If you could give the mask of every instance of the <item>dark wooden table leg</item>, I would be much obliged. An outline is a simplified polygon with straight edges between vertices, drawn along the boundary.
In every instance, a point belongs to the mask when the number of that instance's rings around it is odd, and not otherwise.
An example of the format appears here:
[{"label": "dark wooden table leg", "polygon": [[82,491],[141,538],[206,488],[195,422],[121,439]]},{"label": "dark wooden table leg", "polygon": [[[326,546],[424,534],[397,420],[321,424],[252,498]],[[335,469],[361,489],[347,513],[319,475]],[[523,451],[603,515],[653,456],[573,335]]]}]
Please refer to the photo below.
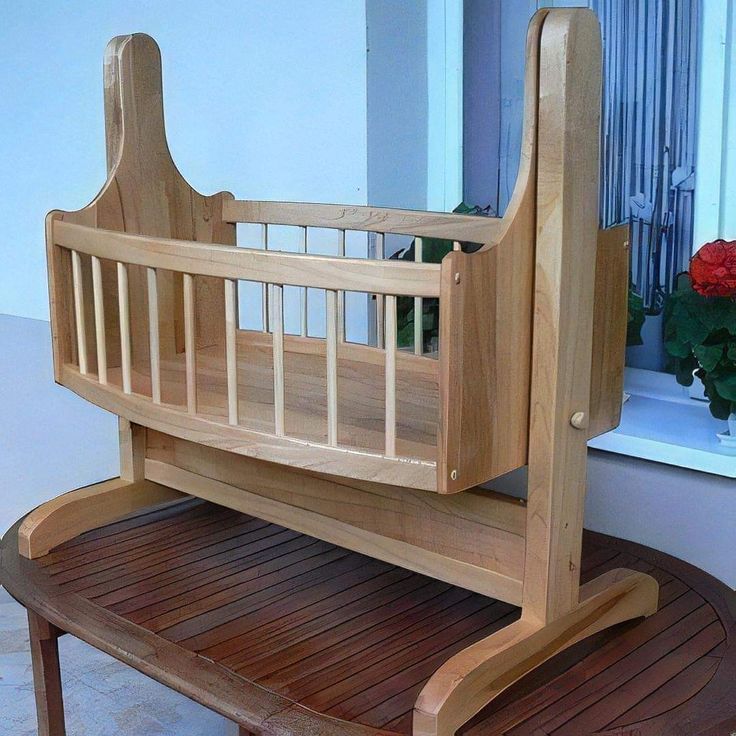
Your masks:
[{"label": "dark wooden table leg", "polygon": [[62,632],[36,613],[28,610],[30,640],[39,736],[66,736],[65,723],[58,649],[58,638]]}]

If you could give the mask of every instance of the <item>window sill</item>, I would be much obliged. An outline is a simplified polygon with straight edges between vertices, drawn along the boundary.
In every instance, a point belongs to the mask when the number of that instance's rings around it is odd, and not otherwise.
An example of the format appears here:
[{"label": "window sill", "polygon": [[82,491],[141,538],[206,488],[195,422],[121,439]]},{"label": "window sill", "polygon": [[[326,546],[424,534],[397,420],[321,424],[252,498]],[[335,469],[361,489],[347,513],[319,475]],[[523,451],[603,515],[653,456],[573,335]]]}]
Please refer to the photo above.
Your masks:
[{"label": "window sill", "polygon": [[715,433],[726,431],[726,423],[712,418],[706,403],[691,399],[686,389],[678,385],[672,375],[628,367],[625,376],[625,391],[632,396],[624,405],[620,427],[590,441],[588,447],[736,479],[736,457],[722,450]]}]

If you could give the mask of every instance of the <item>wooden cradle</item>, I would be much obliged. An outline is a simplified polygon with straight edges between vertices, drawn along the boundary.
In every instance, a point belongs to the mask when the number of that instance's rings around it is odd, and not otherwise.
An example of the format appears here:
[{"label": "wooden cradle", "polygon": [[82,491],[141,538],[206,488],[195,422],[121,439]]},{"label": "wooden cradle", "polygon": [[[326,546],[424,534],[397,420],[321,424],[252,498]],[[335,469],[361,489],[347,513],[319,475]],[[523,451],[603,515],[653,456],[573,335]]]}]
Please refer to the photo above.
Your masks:
[{"label": "wooden cradle", "polygon": [[[350,206],[241,201],[226,192],[204,197],[189,186],[171,161],[164,133],[159,50],[151,38],[139,34],[113,39],[104,58],[108,181],[92,203],[78,212],[51,212],[46,222],[55,380],[120,417],[121,477],[61,496],[28,515],[19,530],[20,553],[33,560],[75,536],[139,509],[190,494],[440,580],[522,607],[522,618],[452,657],[426,682],[414,706],[414,735],[451,735],[495,696],[542,662],[585,637],[621,621],[651,614],[656,610],[657,583],[646,574],[619,569],[579,586],[587,438],[617,426],[621,403],[628,261],[625,230],[597,232],[600,47],[598,22],[588,10],[541,10],[533,17],[528,34],[524,133],[518,182],[506,215],[502,219]],[[344,257],[346,230],[372,233],[380,250],[385,234],[411,235],[420,254],[422,238],[444,238],[456,244],[441,264]],[[396,299],[410,297],[421,314],[422,299],[440,299],[439,355],[422,354],[421,326],[415,326],[416,351],[397,350]],[[326,338],[284,334],[283,286],[325,291]],[[344,340],[345,292],[376,295],[376,345],[355,345]],[[309,227],[334,231],[336,257],[274,251],[274,225],[300,227],[306,252]],[[238,279],[263,283],[264,330],[241,330],[238,325]],[[527,502],[475,487],[528,464]],[[236,223],[260,223],[266,250],[236,248]],[[323,733],[343,732],[332,718]]]}]

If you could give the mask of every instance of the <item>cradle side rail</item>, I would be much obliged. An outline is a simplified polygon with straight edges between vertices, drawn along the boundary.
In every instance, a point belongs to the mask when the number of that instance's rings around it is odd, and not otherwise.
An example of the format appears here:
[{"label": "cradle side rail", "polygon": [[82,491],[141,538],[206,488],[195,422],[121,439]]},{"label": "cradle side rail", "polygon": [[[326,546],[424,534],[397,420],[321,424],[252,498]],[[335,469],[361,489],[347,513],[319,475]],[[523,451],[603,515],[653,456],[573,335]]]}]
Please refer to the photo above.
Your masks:
[{"label": "cradle side rail", "polygon": [[[223,442],[240,443],[236,451],[299,467],[317,468],[334,474],[432,490],[460,490],[524,463],[526,432],[500,432],[485,465],[477,465],[477,448],[487,446],[480,430],[467,436],[449,431],[451,420],[463,428],[472,409],[478,423],[486,420],[472,405],[438,417],[440,436],[448,440],[437,447],[437,457],[411,457],[397,450],[397,369],[433,374],[441,385],[458,366],[458,356],[494,335],[464,334],[461,325],[477,321],[462,312],[454,293],[464,286],[473,299],[484,301],[489,286],[480,279],[465,285],[459,270],[430,264],[284,253],[126,234],[52,219],[49,229],[59,267],[69,276],[64,290],[72,296],[69,325],[71,354],[60,370],[62,382],[92,400],[138,423],[166,432],[176,425],[183,436],[221,446]],[[290,436],[286,429],[284,395],[284,345],[290,348],[295,338],[284,334],[284,287],[289,286],[325,290],[325,338],[307,338],[324,359],[326,403],[323,442]],[[382,453],[341,444],[338,430],[338,359],[352,355],[382,364],[384,407]],[[250,398],[239,393],[238,374],[251,366],[242,361],[246,333],[238,329],[238,278],[263,285],[263,344],[271,350],[273,377],[273,425],[269,428],[249,426],[239,407]],[[207,278],[223,284],[222,302],[217,307],[226,326],[222,380],[225,403],[218,412],[198,401],[198,392],[204,390],[198,364],[198,281]],[[185,390],[177,402],[162,399],[162,340],[172,316],[161,314],[159,293],[173,274],[181,275],[184,333]],[[443,292],[452,307],[442,312],[450,327],[443,332],[440,364],[423,354],[421,324],[415,319],[415,349],[412,354],[396,349],[396,298],[411,297],[416,303],[413,313],[421,315],[423,299],[440,297]],[[380,349],[344,343],[345,294],[357,290],[377,295],[380,306],[376,336],[390,336]],[[481,408],[490,404],[499,421],[524,412],[517,392],[511,386],[500,396],[486,396]],[[458,478],[457,461],[448,459],[451,452],[474,455],[478,475]],[[444,399],[448,409],[460,403],[463,388],[455,383]],[[145,288],[131,288],[129,269],[145,269]],[[489,291],[501,304],[509,301],[508,290],[502,284]],[[147,303],[147,315],[131,314],[131,303]],[[465,263],[496,255],[468,254]],[[505,340],[514,332],[495,329],[495,336]],[[437,475],[437,460],[445,472],[445,485]],[[518,370],[517,380],[523,385],[523,370]],[[524,314],[523,299],[516,312]],[[477,381],[485,391],[489,382]]]},{"label": "cradle side rail", "polygon": [[[326,471],[335,474],[435,490],[434,461],[402,456],[397,452],[396,405],[397,368],[417,365],[415,371],[431,371],[434,359],[396,353],[396,297],[409,296],[418,299],[440,296],[438,265],[271,252],[120,233],[54,220],[49,228],[57,260],[70,277],[65,290],[72,294],[73,355],[61,368],[61,382],[88,398],[140,424],[276,462]],[[308,338],[325,360],[326,393],[325,442],[306,441],[288,434],[285,421],[285,394],[284,345],[293,342],[284,332],[283,288],[287,285],[326,291],[325,339]],[[243,339],[254,340],[238,329],[237,279],[260,283],[269,293],[270,325],[264,325],[264,342],[270,346],[273,378],[273,420],[268,429],[249,426],[239,408],[252,397],[238,397],[238,370],[248,370],[250,364],[238,361],[238,354],[250,349]],[[338,356],[356,354],[358,361],[383,362],[384,426],[383,453],[342,446],[338,434]],[[219,311],[225,326],[224,391],[227,405],[219,416],[211,406],[201,406],[198,396],[204,389],[197,363],[197,281],[202,278],[216,279],[224,285]],[[180,404],[162,399],[162,362],[167,353],[160,337],[172,315],[162,313],[160,292],[172,274],[182,274],[184,338],[185,390]],[[369,292],[385,298],[383,330],[389,337],[383,350],[343,344],[339,337],[339,303],[349,291]],[[146,269],[146,287],[143,292],[132,289],[128,271],[134,267]],[[131,301],[147,302],[149,314],[131,318]],[[106,312],[117,313],[116,334],[111,340]],[[117,284],[106,290],[103,269],[115,272]],[[92,326],[86,323],[90,307]]]}]

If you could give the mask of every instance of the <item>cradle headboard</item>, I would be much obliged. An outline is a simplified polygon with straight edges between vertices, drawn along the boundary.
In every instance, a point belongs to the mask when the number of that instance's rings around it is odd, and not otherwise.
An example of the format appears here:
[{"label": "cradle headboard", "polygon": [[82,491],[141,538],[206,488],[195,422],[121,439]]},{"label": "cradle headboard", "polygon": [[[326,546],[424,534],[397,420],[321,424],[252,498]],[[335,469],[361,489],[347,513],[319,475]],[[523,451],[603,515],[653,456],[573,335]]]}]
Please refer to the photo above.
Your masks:
[{"label": "cradle headboard", "polygon": [[[105,51],[104,72],[105,133],[108,177],[101,191],[87,207],[73,212],[51,211],[47,217],[47,234],[58,221],[113,231],[210,243],[235,244],[235,225],[223,219],[223,203],[234,198],[228,191],[206,197],[193,189],[180,174],[169,152],[164,125],[160,51],[154,40],[143,33],[113,38]],[[62,365],[76,350],[73,339],[75,329],[74,314],[64,274],[69,268],[58,248],[48,247],[49,280],[55,372],[58,382]],[[184,350],[183,293],[181,272],[160,273],[159,294],[159,340],[163,356]],[[196,337],[198,348],[224,341],[224,324],[220,307],[225,289],[222,280],[204,277],[196,281]],[[131,348],[136,364],[150,361],[148,332],[141,329],[147,309],[146,273],[143,267],[132,265],[127,268],[130,291],[137,296],[130,300]],[[121,366],[119,310],[116,297],[117,279],[115,263],[100,261],[105,324],[104,331],[108,336],[107,367]],[[87,326],[90,332],[90,345],[94,344],[94,302],[86,299],[84,306]],[[82,279],[92,287],[93,274],[89,258],[81,261]],[[96,351],[89,351],[90,368],[96,371]]]},{"label": "cradle headboard", "polygon": [[[618,424],[622,392],[628,261],[624,228],[597,234],[598,127],[600,76],[598,30],[590,13],[548,24],[546,11],[538,12],[530,25],[527,46],[524,131],[519,175],[511,204],[502,218],[352,206],[239,201],[226,191],[204,197],[189,186],[172,162],[164,132],[160,53],[153,39],[142,34],[113,38],[105,56],[105,99],[108,181],[90,205],[76,212],[51,211],[46,220],[55,379],[129,421],[188,440],[248,456],[323,473],[446,493],[464,490],[528,463],[534,430],[562,417],[586,438]],[[341,446],[337,428],[337,334],[346,291],[376,293],[383,326],[378,337],[395,344],[397,298],[413,297],[420,313],[423,299],[439,299],[439,360],[377,347],[340,346],[340,352],[363,365],[380,365],[385,379],[385,442],[376,453]],[[326,290],[328,327],[320,347],[287,338],[301,351],[326,356],[326,440],[314,443],[294,438],[284,429],[283,284]],[[340,235],[344,254],[345,230],[449,239],[457,244],[440,265],[267,253],[235,249],[237,222],[292,225],[307,228],[331,228]],[[274,430],[242,426],[238,417],[238,361],[237,278],[275,285],[279,326],[267,337],[274,364]],[[402,375],[426,378],[429,400],[436,402],[437,448],[430,456],[403,451],[396,425]],[[221,352],[226,362],[224,418],[198,414],[196,352],[210,348]],[[161,399],[161,364],[186,355],[186,403],[180,410]],[[131,387],[131,375],[146,373],[150,385],[145,396]],[[114,368],[122,373],[122,387],[110,387],[105,376]],[[251,336],[248,343],[264,350],[264,344]]]}]

